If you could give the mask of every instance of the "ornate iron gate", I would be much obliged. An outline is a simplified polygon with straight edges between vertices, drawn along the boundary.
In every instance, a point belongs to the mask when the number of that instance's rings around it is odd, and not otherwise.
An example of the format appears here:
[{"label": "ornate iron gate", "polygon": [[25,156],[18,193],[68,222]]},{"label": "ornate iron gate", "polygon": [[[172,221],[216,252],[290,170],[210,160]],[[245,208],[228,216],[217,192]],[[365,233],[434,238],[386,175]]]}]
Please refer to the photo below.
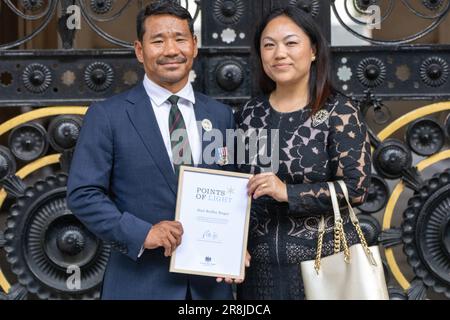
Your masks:
[{"label": "ornate iron gate", "polygon": [[[255,63],[251,48],[253,30],[264,13],[274,6],[296,5],[307,11],[319,21],[327,37],[331,38],[331,12],[335,14],[339,23],[356,37],[371,42],[373,46],[333,47],[333,74],[339,89],[353,97],[370,120],[388,121],[386,127],[377,134],[371,131],[375,170],[368,200],[360,209],[360,220],[370,244],[379,243],[385,247],[386,273],[392,275],[401,288],[392,287],[390,291],[392,299],[423,299],[432,291],[450,297],[450,170],[434,169],[435,176],[428,179],[421,173],[450,158],[450,151],[446,146],[450,132],[450,116],[444,122],[434,119],[450,110],[450,103],[444,102],[450,95],[449,69],[450,49],[449,45],[412,45],[408,44],[434,31],[447,16],[450,6],[449,0],[423,0],[412,3],[408,0],[221,0],[195,1],[181,0],[184,6],[190,6],[197,20],[201,20],[201,48],[191,78],[195,88],[236,107],[258,92],[253,72]],[[2,0],[0,17],[11,22],[11,32],[17,32],[16,24],[35,24],[29,31],[11,40],[4,31],[4,42],[0,44],[0,108],[19,115],[4,118],[0,124],[0,208],[6,223],[0,229],[0,268],[0,299],[49,298],[98,298],[103,273],[110,250],[119,249],[98,240],[77,221],[67,208],[65,201],[65,189],[72,151],[75,145],[87,105],[132,87],[142,78],[144,72],[135,59],[132,44],[102,29],[103,24],[118,21],[136,6],[140,7],[149,1],[111,0]],[[429,22],[428,26],[399,39],[384,40],[358,33],[346,20],[357,26],[368,23],[364,18],[373,14],[373,5],[382,7],[381,22],[388,20],[397,6]],[[84,28],[88,28],[116,48],[78,50],[74,44],[80,31],[76,29],[78,11]],[[437,101],[389,123],[388,101],[417,99]],[[60,49],[47,50],[23,49],[25,45],[49,29],[52,24],[60,36]],[[393,214],[405,187],[413,191],[402,214]],[[407,276],[397,262],[400,255],[396,247],[402,247],[413,274]],[[407,130],[403,140],[391,138],[404,126]],[[419,163],[413,163],[413,154],[424,157]],[[134,20],[126,26],[134,34]],[[374,215],[382,213],[382,226]],[[386,180],[396,184],[391,191]],[[395,216],[401,221],[394,226]],[[338,9],[343,4],[344,11]]]}]

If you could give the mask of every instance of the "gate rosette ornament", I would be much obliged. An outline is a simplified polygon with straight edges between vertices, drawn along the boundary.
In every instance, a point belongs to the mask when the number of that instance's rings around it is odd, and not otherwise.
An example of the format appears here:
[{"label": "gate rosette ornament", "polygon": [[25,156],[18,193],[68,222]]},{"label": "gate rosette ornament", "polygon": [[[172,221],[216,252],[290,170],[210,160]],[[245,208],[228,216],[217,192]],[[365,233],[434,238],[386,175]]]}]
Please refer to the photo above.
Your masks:
[{"label": "gate rosette ornament", "polygon": [[6,259],[10,263],[12,272],[17,275],[18,282],[31,293],[35,294],[41,299],[67,299],[72,298],[81,299],[98,298],[100,293],[100,287],[110,250],[110,246],[105,244],[88,231],[75,217],[66,206],[66,191],[67,175],[59,174],[36,182],[33,186],[27,187],[10,210],[5,231],[5,243]]}]

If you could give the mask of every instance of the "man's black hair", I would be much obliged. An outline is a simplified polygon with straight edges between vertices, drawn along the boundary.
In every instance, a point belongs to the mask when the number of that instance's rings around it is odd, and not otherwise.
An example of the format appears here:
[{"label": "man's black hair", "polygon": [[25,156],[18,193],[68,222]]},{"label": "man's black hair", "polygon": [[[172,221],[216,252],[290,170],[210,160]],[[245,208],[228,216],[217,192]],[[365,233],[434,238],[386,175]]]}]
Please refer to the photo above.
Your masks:
[{"label": "man's black hair", "polygon": [[139,41],[143,41],[143,36],[145,32],[145,20],[149,17],[153,15],[158,15],[167,14],[172,15],[184,20],[187,20],[191,34],[194,35],[194,28],[193,26],[194,22],[192,17],[188,10],[183,7],[174,0],[167,0],[163,1],[161,0],[159,1],[155,1],[148,5],[140,11],[137,17],[137,34]]}]

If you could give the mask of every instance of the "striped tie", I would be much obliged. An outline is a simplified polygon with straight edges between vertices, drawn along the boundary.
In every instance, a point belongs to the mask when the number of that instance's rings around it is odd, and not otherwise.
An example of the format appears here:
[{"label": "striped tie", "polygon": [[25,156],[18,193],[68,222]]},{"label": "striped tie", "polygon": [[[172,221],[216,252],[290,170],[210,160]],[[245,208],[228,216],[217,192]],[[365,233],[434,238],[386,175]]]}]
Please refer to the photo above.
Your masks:
[{"label": "striped tie", "polygon": [[167,99],[171,105],[169,116],[169,131],[171,143],[172,153],[172,158],[175,172],[178,177],[179,169],[179,165],[193,165],[191,147],[190,149],[189,141],[185,124],[182,114],[177,105],[179,97],[175,95],[173,95]]}]

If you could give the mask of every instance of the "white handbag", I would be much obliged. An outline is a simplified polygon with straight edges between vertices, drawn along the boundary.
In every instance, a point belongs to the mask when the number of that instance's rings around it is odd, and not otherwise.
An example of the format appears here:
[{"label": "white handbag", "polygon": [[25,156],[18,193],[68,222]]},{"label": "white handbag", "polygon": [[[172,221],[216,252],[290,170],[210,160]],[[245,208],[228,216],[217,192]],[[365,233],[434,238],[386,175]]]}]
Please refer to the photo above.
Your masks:
[{"label": "white handbag", "polygon": [[[334,254],[321,259],[323,238],[325,231],[325,225],[323,215],[319,224],[319,232],[316,259],[302,262],[300,264],[306,299],[311,300],[385,300],[389,299],[382,263],[378,246],[368,246],[356,216],[349,200],[346,186],[343,181],[338,181],[347,202],[351,220],[362,243],[348,247],[343,227],[336,191],[333,183],[328,182],[334,213]],[[342,245],[343,251],[339,251]]]}]

